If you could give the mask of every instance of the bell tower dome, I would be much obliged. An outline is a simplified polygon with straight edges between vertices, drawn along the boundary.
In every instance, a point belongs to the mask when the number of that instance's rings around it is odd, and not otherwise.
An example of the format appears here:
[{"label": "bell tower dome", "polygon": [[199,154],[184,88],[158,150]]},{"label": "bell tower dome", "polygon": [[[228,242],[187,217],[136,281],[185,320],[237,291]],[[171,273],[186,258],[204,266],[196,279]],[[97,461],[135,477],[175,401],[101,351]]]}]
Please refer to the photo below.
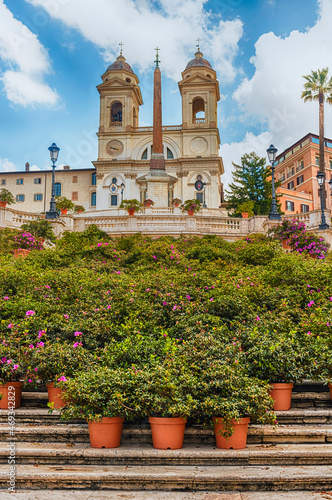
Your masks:
[{"label": "bell tower dome", "polygon": [[99,132],[109,132],[131,130],[138,127],[139,111],[139,107],[143,102],[139,85],[139,79],[130,66],[123,55],[122,50],[114,63],[110,65],[102,76],[103,83],[97,86],[98,91],[100,95],[100,127]]},{"label": "bell tower dome", "polygon": [[198,45],[198,49],[195,54],[195,58],[189,61],[185,69],[182,73],[182,80],[178,83],[182,98],[182,126],[184,129],[188,128],[192,129],[199,128],[213,128],[217,127],[217,103],[220,99],[219,83],[215,72],[208,61],[203,58],[203,54]]}]

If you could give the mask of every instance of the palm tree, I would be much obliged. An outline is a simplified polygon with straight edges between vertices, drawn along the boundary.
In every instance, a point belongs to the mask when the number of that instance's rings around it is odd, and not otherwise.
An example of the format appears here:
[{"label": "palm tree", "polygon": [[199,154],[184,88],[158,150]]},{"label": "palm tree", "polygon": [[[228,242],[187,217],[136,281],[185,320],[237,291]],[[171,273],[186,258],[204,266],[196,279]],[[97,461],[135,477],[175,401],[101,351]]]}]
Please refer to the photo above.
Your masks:
[{"label": "palm tree", "polygon": [[[332,104],[332,77],[328,79],[328,74],[329,68],[323,68],[325,69],[314,71],[312,69],[311,74],[302,77],[306,80],[304,86],[304,90],[301,96],[304,100],[304,102],[308,101],[317,100],[319,101],[319,168],[325,175],[324,148],[324,103],[325,99],[328,104]],[[326,198],[326,193],[324,188],[324,201]]]}]

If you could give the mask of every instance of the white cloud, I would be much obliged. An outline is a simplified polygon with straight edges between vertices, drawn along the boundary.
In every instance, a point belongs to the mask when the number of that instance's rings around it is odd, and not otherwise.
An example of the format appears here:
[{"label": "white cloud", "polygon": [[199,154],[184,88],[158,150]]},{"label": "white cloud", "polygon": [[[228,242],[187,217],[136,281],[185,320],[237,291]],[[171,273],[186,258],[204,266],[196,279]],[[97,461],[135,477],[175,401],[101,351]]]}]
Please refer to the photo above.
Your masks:
[{"label": "white cloud", "polygon": [[194,52],[197,36],[201,39],[201,48],[204,54],[224,81],[232,82],[236,74],[234,59],[238,51],[238,42],[242,35],[242,22],[238,19],[231,21],[223,21],[204,10],[204,6],[207,0],[160,0],[158,6],[151,0],[84,0],[54,0],[50,3],[43,0],[25,0],[31,4],[45,9],[51,17],[61,20],[65,25],[78,31],[87,39],[98,47],[108,62],[113,61],[118,54],[118,44],[121,40],[125,43],[124,54],[128,62],[143,71],[153,64],[155,54],[153,49],[158,45],[161,49],[160,57],[163,71],[168,76],[178,81],[181,73]]},{"label": "white cloud", "polygon": [[[251,79],[245,78],[234,94],[234,98],[247,118],[251,123],[255,119],[259,123],[265,125],[270,132],[273,142],[280,152],[309,132],[318,133],[318,102],[306,103],[300,98],[304,82],[302,76],[310,73],[312,69],[321,69],[329,65],[331,58],[332,32],[330,22],[332,15],[332,0],[321,0],[318,20],[313,27],[304,32],[292,31],[288,37],[280,37],[271,32],[261,36],[255,44],[255,54],[251,60],[255,67],[255,73]],[[332,110],[326,104],[325,134],[332,137]]]},{"label": "white cloud", "polygon": [[30,165],[29,169],[31,170],[29,171],[39,171],[40,169],[37,165],[33,164],[34,165]]},{"label": "white cloud", "polygon": [[270,144],[272,136],[270,132],[264,132],[257,136],[251,133],[246,133],[245,138],[240,142],[234,142],[230,144],[223,144],[220,149],[220,153],[223,159],[225,173],[221,178],[225,188],[227,189],[228,184],[232,181],[232,172],[233,168],[232,161],[236,164],[241,164],[241,158],[245,153],[256,152],[258,156],[266,158],[266,150]]},{"label": "white cloud", "polygon": [[43,76],[50,71],[50,64],[48,55],[46,50],[39,41],[37,36],[30,31],[25,25],[16,19],[8,8],[4,5],[4,1],[0,0],[0,58],[10,69],[6,70],[1,77],[8,99],[14,103],[25,106],[40,103],[53,105],[57,99],[57,93],[43,82]]},{"label": "white cloud", "polygon": [[6,158],[0,158],[0,171],[16,171],[16,165],[8,159]]}]

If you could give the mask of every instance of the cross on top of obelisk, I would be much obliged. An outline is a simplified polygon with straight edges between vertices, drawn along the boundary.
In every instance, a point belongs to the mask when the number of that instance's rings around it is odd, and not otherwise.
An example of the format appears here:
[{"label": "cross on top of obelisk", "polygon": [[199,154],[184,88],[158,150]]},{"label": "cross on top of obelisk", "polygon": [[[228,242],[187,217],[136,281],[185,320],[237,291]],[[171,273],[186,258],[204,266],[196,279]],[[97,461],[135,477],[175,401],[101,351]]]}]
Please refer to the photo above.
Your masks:
[{"label": "cross on top of obelisk", "polygon": [[159,59],[159,53],[160,49],[157,47],[156,49],[155,47],[156,53],[156,60],[154,61],[156,65],[156,67],[159,67],[160,60]]},{"label": "cross on top of obelisk", "polygon": [[196,46],[199,52],[200,50],[200,42],[201,40],[198,36],[197,41],[197,42]]},{"label": "cross on top of obelisk", "polygon": [[123,47],[124,45],[121,41],[119,44],[120,48],[121,47],[120,51],[120,55],[122,55],[123,51]]}]

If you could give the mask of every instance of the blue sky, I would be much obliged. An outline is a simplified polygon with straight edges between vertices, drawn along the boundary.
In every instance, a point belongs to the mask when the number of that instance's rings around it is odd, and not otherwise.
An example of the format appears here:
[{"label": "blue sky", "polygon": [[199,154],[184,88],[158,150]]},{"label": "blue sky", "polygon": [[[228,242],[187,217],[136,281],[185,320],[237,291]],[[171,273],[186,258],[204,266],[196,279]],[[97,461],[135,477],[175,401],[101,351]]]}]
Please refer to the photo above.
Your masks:
[{"label": "blue sky", "polygon": [[[0,0],[0,170],[22,170],[27,160],[37,169],[50,166],[48,147],[54,140],[60,148],[59,165],[68,164],[73,168],[89,167],[97,157],[97,132],[99,115],[99,97],[96,87],[101,81],[101,75],[118,54],[120,41],[124,42],[124,55],[139,77],[144,103],[140,111],[140,125],[152,124],[152,88],[154,49],[159,44],[163,82],[163,120],[165,124],[181,124],[181,103],[177,85],[186,64],[194,55],[197,36],[201,38],[201,50],[217,72],[222,96],[218,111],[221,147],[226,172],[222,180],[226,183],[231,179],[232,161],[239,162],[242,154],[254,150],[263,157],[271,141],[281,151],[307,133],[318,131],[318,113],[316,104],[305,104],[301,101],[302,75],[330,64],[332,0],[164,0]],[[332,136],[332,109],[326,111],[326,136]]]}]

